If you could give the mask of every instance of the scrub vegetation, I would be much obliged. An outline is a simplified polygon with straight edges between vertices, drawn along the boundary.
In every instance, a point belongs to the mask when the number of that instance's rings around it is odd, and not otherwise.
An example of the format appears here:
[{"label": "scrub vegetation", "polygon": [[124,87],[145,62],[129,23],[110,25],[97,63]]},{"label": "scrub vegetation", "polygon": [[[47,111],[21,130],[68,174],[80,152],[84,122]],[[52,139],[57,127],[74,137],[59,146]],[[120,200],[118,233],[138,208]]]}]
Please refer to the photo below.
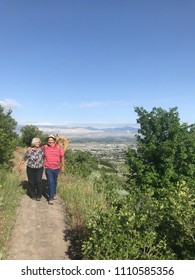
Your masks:
[{"label": "scrub vegetation", "polygon": [[[167,111],[160,108],[153,108],[150,113],[141,107],[136,107],[135,111],[138,116],[137,121],[140,127],[136,136],[136,147],[127,149],[125,156],[125,163],[113,163],[97,158],[89,152],[67,150],[66,155],[66,162],[65,173],[59,176],[58,194],[65,203],[69,228],[65,233],[66,238],[70,241],[69,250],[71,259],[108,259],[141,259],[145,260],[160,259],[194,259],[195,233],[195,184],[194,180],[195,174],[195,125],[181,124],[177,108],[172,108]],[[9,146],[8,136],[11,140],[9,154],[2,148],[2,157],[0,165],[0,230],[3,235],[0,242],[0,253],[2,257],[5,244],[10,234],[21,191],[18,187],[19,179],[12,168],[11,153],[15,150],[17,145],[27,145],[27,136],[31,130],[31,138],[37,136],[46,137],[35,127],[24,127],[20,137],[14,134],[15,122],[11,117],[11,112],[5,113],[0,107],[0,139]],[[6,128],[5,119],[10,130]]]}]

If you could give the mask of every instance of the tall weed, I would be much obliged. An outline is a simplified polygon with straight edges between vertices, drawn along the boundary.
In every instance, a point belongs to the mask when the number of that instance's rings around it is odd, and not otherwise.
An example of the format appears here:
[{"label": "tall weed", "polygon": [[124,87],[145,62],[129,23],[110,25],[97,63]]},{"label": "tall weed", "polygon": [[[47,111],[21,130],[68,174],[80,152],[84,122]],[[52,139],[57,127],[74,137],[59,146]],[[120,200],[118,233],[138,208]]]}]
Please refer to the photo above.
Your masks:
[{"label": "tall weed", "polygon": [[61,198],[65,202],[66,209],[69,214],[69,222],[72,227],[82,226],[85,222],[91,215],[96,208],[104,208],[106,204],[103,194],[99,193],[94,189],[93,184],[86,180],[79,177],[73,176],[66,177],[62,175],[59,179],[59,184],[58,191]]},{"label": "tall weed", "polygon": [[104,209],[106,206],[105,200],[103,195],[94,190],[92,183],[85,179],[74,176],[65,177],[63,174],[59,178],[58,193],[65,204],[67,216],[67,221],[69,228],[65,232],[65,237],[70,243],[68,250],[68,253],[71,259],[83,259],[82,249],[82,245],[85,234],[86,223],[89,219],[92,214],[97,208]]},{"label": "tall weed", "polygon": [[2,259],[5,253],[5,251],[6,241],[9,239],[14,222],[14,219],[16,212],[19,200],[20,195],[23,193],[22,189],[19,187],[20,183],[20,179],[18,175],[15,173],[9,172],[3,169],[0,169],[0,231],[1,235],[0,240],[0,258]]}]

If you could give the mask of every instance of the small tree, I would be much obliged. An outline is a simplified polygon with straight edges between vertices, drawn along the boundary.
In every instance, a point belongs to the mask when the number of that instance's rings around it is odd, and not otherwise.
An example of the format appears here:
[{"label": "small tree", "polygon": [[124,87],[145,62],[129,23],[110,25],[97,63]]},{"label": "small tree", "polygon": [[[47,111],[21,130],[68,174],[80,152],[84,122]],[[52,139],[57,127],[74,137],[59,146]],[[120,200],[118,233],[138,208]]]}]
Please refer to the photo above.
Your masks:
[{"label": "small tree", "polygon": [[138,122],[140,126],[137,137],[137,150],[128,150],[127,155],[127,160],[130,172],[129,176],[128,185],[131,195],[133,191],[140,190],[143,198],[138,204],[145,205],[145,198],[148,191],[152,192],[152,198],[158,207],[152,211],[157,214],[158,222],[155,227],[156,235],[156,240],[164,240],[167,246],[174,254],[176,259],[194,259],[194,249],[195,243],[194,232],[195,228],[194,226],[195,214],[194,210],[195,202],[194,198],[195,184],[194,180],[195,176],[195,125],[180,124],[177,108],[171,108],[168,112],[160,108],[154,108],[150,113],[142,108],[136,108],[135,111],[139,114]]},{"label": "small tree", "polygon": [[21,144],[24,146],[30,146],[31,144],[32,139],[36,137],[41,139],[42,142],[46,142],[45,141],[46,136],[44,135],[42,131],[41,131],[34,125],[27,125],[23,127],[22,128],[20,131],[22,134],[20,140]]},{"label": "small tree", "polygon": [[10,110],[7,112],[6,113],[1,105],[0,107],[0,143],[1,141],[0,150],[0,165],[5,164],[9,164],[9,162],[12,157],[17,144],[17,140],[18,136],[15,131],[17,123],[11,116],[12,111]]},{"label": "small tree", "polygon": [[129,149],[127,153],[127,162],[130,170],[129,181],[130,185],[142,188],[152,187],[156,188],[167,187],[177,182],[186,181],[190,187],[195,186],[194,180],[195,174],[195,125],[180,124],[179,116],[176,107],[166,111],[161,108],[155,108],[150,112],[148,112],[142,108],[136,107],[135,110],[139,117],[137,121],[140,125],[140,128],[136,137],[137,141],[137,150]]}]

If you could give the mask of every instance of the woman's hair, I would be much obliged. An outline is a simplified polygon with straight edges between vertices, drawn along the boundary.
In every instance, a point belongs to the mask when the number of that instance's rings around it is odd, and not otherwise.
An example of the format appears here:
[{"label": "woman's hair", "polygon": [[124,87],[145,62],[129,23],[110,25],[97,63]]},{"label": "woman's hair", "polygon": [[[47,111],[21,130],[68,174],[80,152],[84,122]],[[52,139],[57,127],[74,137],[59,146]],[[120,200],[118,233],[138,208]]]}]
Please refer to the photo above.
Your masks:
[{"label": "woman's hair", "polygon": [[31,145],[34,146],[36,142],[39,142],[41,145],[41,140],[38,138],[33,138],[31,142]]}]

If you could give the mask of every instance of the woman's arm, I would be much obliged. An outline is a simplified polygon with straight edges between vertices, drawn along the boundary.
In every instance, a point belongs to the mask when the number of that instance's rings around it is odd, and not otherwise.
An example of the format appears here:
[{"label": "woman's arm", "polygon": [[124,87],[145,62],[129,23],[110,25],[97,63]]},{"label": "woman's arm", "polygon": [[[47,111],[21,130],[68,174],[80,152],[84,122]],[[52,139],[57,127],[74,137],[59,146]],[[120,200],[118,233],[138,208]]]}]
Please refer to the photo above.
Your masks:
[{"label": "woman's arm", "polygon": [[18,166],[18,171],[21,171],[22,167],[25,162],[30,156],[31,149],[30,151],[29,148],[28,148],[21,161]]},{"label": "woman's arm", "polygon": [[65,161],[64,156],[65,155],[61,156],[61,172],[64,172],[64,165]]},{"label": "woman's arm", "polygon": [[25,161],[26,160],[22,159],[18,166],[18,171],[20,172]]}]

